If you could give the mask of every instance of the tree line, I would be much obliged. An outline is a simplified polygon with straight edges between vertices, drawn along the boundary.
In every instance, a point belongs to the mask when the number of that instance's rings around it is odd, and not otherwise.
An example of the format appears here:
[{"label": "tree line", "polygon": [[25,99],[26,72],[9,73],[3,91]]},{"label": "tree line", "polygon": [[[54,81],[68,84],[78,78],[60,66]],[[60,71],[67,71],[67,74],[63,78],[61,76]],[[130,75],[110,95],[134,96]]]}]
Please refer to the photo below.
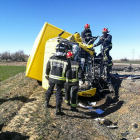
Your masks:
[{"label": "tree line", "polygon": [[1,60],[6,61],[13,61],[22,62],[26,62],[28,58],[28,55],[25,54],[23,50],[20,50],[14,53],[10,53],[9,51],[6,51],[2,53],[0,53],[0,60],[3,61]]}]

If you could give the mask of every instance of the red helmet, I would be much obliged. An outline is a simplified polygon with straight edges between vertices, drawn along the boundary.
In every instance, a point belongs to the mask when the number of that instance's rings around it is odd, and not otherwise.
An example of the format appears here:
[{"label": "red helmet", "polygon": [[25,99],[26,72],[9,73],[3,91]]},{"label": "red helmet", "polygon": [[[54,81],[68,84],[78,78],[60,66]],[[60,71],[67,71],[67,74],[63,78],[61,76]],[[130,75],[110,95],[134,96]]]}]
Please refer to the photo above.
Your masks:
[{"label": "red helmet", "polygon": [[68,52],[66,56],[68,58],[70,58],[74,56],[75,55],[71,52]]},{"label": "red helmet", "polygon": [[84,28],[90,28],[90,25],[89,24],[85,24]]},{"label": "red helmet", "polygon": [[108,33],[108,28],[103,28],[102,32],[104,32]]}]

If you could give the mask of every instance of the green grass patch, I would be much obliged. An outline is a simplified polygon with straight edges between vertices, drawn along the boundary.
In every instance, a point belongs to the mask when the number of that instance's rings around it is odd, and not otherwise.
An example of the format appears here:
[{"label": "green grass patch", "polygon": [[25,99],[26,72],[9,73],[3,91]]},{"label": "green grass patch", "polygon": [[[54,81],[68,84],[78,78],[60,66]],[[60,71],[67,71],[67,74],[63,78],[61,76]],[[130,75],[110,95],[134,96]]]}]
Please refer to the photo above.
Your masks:
[{"label": "green grass patch", "polygon": [[0,82],[5,80],[18,74],[18,73],[25,72],[26,68],[26,66],[0,66]]}]

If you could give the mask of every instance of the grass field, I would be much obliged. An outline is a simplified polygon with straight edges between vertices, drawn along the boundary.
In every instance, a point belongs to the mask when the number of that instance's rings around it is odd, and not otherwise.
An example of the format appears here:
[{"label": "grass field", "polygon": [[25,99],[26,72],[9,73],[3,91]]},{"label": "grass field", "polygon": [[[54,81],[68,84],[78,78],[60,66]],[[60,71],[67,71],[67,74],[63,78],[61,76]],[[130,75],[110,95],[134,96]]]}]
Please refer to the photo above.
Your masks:
[{"label": "grass field", "polygon": [[25,66],[0,66],[0,82],[5,80],[18,74],[19,73],[23,72],[27,69],[26,68]]}]

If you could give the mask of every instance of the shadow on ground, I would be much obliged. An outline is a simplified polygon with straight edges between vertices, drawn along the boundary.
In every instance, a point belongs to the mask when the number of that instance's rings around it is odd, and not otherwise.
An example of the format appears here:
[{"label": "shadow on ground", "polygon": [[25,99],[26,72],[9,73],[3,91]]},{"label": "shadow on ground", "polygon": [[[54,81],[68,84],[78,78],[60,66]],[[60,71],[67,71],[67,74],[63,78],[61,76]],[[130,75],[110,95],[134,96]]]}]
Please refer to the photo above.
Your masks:
[{"label": "shadow on ground", "polygon": [[14,132],[5,131],[7,132],[4,132],[0,133],[0,140],[27,140],[31,137],[27,136],[24,136],[20,133]]},{"label": "shadow on ground", "polygon": [[15,97],[7,99],[0,99],[0,105],[4,103],[5,102],[9,101],[13,101],[17,100],[22,102],[25,103],[37,100],[35,98],[27,99],[29,98],[22,96],[18,96],[20,97]]},{"label": "shadow on ground", "polygon": [[[123,79],[121,79],[117,77],[114,77],[114,75],[111,79],[113,85],[115,90],[115,93],[108,93],[108,92],[100,94],[100,98],[99,100],[105,99],[105,102],[102,104],[98,106],[93,107],[94,109],[98,109],[98,108],[106,112],[102,113],[104,114],[99,115],[94,112],[91,112],[91,114],[88,110],[85,114],[86,115],[88,115],[92,117],[93,119],[99,117],[104,117],[112,113],[113,113],[118,110],[123,106],[124,102],[125,101],[119,101],[119,89],[121,85]],[[92,102],[96,102],[97,101],[96,98],[84,98],[83,100],[81,96],[79,99],[79,100],[83,103],[87,105],[89,104],[87,103],[88,101]]]}]

